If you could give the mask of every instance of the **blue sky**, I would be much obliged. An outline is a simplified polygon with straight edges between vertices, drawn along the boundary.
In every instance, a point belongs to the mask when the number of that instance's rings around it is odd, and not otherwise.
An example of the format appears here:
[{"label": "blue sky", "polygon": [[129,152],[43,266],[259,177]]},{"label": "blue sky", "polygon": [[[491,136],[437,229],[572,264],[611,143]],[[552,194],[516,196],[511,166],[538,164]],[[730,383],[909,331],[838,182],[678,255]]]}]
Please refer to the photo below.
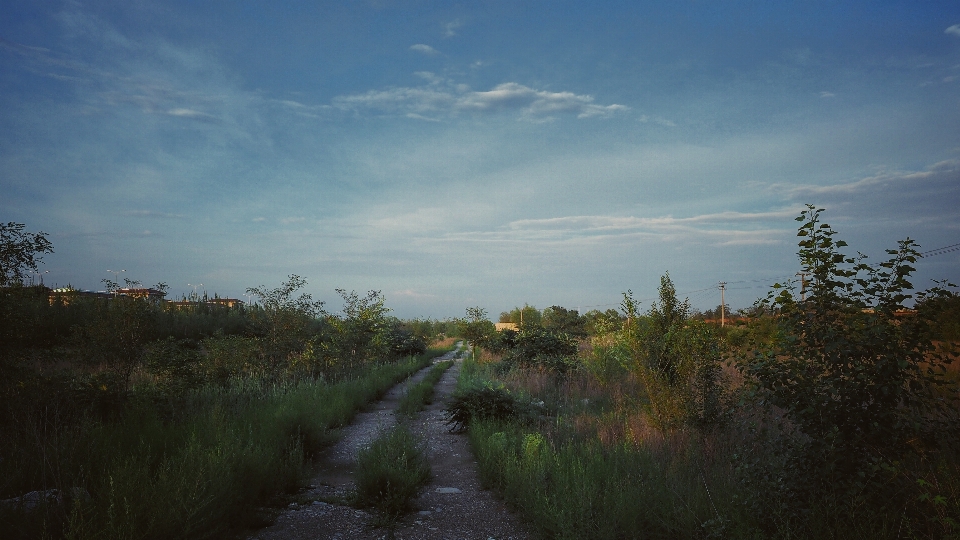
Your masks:
[{"label": "blue sky", "polygon": [[[955,2],[521,2],[199,2],[102,0],[2,2],[0,22],[0,219],[48,232],[57,252],[45,257],[46,283],[98,289],[109,268],[149,285],[164,280],[177,297],[201,282],[208,293],[241,298],[247,286],[278,285],[289,273],[307,277],[309,293],[338,309],[336,289],[381,290],[397,317],[452,317],[477,304],[495,315],[518,305],[615,308],[628,288],[648,307],[665,270],[698,309],[719,304],[718,280],[728,282],[727,303],[746,308],[773,283],[797,272],[795,217],[807,202],[826,209],[825,218],[850,245],[875,260],[907,235],[929,250],[960,243],[960,5]],[[914,283],[924,289],[937,277],[960,282],[960,251],[922,259]]]}]

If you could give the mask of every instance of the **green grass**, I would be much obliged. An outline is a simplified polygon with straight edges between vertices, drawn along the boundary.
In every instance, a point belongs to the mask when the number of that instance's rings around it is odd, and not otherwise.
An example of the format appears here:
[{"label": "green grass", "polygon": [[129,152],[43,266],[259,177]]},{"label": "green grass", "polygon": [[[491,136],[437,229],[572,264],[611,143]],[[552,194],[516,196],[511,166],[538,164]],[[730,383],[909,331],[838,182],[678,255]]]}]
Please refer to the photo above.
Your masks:
[{"label": "green grass", "polygon": [[22,418],[22,424],[5,428],[0,465],[0,489],[13,494],[39,489],[82,487],[91,496],[73,501],[62,510],[50,509],[28,515],[0,509],[0,527],[8,538],[207,538],[221,535],[258,520],[252,509],[267,503],[278,494],[296,489],[303,481],[310,454],[336,439],[336,429],[347,424],[357,410],[383,394],[393,385],[430,363],[441,352],[372,368],[358,378],[334,384],[312,381],[269,385],[241,384],[228,388],[207,387],[189,394],[173,407],[163,407],[145,396],[135,397],[120,417],[106,422],[85,416],[78,422],[58,422],[56,411],[38,409],[36,418]]},{"label": "green grass", "polygon": [[379,524],[384,525],[392,524],[410,508],[410,501],[417,496],[424,486],[430,481],[431,473],[422,444],[403,423],[381,434],[367,449],[361,450],[357,461],[355,504],[361,507],[371,507],[377,510]]},{"label": "green grass", "polygon": [[406,390],[401,399],[397,411],[400,414],[404,416],[412,416],[420,411],[433,402],[434,392],[434,387],[447,369],[453,365],[453,361],[445,361],[434,365],[424,378],[424,379]]},{"label": "green grass", "polygon": [[[478,420],[470,426],[470,438],[485,484],[494,488],[546,538],[570,539],[669,538],[743,537],[745,531],[737,529],[741,512],[730,496],[735,490],[735,486],[718,482],[716,476],[704,480],[696,459],[689,455],[659,456],[652,452],[623,445],[606,448],[597,441],[568,441],[555,446],[539,432],[524,429],[517,425]],[[707,482],[714,486],[708,491]]]},{"label": "green grass", "polygon": [[[769,424],[743,410],[725,425],[705,432],[689,427],[661,431],[650,421],[633,387],[600,386],[588,372],[553,382],[539,371],[498,373],[491,365],[465,361],[461,370],[460,391],[503,382],[513,392],[543,404],[536,421],[476,419],[468,426],[471,444],[484,484],[498,492],[543,538],[569,539],[672,538],[789,538],[794,539],[957,538],[958,495],[960,491],[960,466],[952,449],[902,462],[883,472],[889,493],[900,490],[888,499],[865,496],[842,501],[818,499],[801,502],[789,488],[795,471],[786,466],[776,447],[777,432],[770,428],[765,437],[751,427],[754,422]],[[793,510],[798,504],[810,509],[802,513]]]}]

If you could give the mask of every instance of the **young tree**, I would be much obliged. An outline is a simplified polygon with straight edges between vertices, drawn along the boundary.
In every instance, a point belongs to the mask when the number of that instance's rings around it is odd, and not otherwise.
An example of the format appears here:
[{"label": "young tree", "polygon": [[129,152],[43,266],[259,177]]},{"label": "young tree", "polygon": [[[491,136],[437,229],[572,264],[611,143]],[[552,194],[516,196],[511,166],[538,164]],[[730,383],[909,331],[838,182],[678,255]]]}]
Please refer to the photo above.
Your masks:
[{"label": "young tree", "polygon": [[[741,361],[739,367],[753,385],[754,395],[764,403],[783,410],[797,436],[791,440],[790,460],[797,484],[795,488],[808,502],[832,494],[845,504],[854,504],[865,494],[878,495],[878,474],[912,452],[932,447],[936,440],[957,435],[956,410],[950,410],[940,387],[945,386],[945,353],[931,340],[931,321],[921,312],[912,316],[898,316],[911,294],[910,278],[919,255],[916,244],[908,238],[887,252],[891,258],[874,266],[864,263],[865,256],[847,257],[838,250],[848,244],[834,238],[837,232],[821,221],[821,210],[809,205],[799,216],[799,257],[802,269],[807,275],[805,291],[797,291],[795,284],[777,285],[761,306],[777,312],[778,340],[759,347],[751,358]],[[918,296],[929,298],[948,294],[937,287]]]},{"label": "young tree", "polygon": [[384,305],[385,301],[380,291],[368,291],[367,296],[361,297],[354,291],[348,292],[343,289],[336,289],[344,301],[343,318],[331,320],[338,332],[338,338],[341,343],[339,348],[347,355],[351,363],[357,366],[374,359],[389,354],[387,337],[388,327],[386,314],[391,310]]},{"label": "young tree", "polygon": [[38,270],[38,266],[42,261],[42,254],[53,253],[53,245],[47,238],[47,234],[43,232],[33,233],[24,232],[25,225],[13,222],[0,223],[0,287],[8,287],[20,284],[32,272]]},{"label": "young tree", "polygon": [[281,286],[273,289],[268,289],[264,286],[247,289],[247,293],[258,298],[258,308],[253,310],[252,317],[264,346],[264,354],[270,366],[276,370],[289,354],[302,349],[306,345],[308,325],[323,313],[323,302],[313,300],[311,294],[303,293],[294,298],[294,293],[306,285],[306,280],[297,275],[291,274]]},{"label": "young tree", "polygon": [[495,325],[487,319],[487,314],[486,310],[480,307],[466,308],[466,318],[457,320],[459,331],[461,335],[469,342],[474,351],[474,359],[475,357],[475,349],[486,342],[495,331]]}]

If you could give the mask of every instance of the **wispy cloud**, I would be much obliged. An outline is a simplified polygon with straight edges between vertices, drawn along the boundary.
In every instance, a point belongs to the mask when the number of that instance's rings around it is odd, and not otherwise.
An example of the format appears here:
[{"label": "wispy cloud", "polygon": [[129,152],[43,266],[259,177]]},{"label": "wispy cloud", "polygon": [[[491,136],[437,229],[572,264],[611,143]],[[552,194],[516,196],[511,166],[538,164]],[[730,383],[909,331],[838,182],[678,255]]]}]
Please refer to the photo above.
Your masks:
[{"label": "wispy cloud", "polygon": [[595,104],[593,96],[576,94],[572,92],[554,92],[539,90],[514,82],[503,83],[487,91],[473,91],[468,86],[444,81],[426,71],[417,73],[429,81],[429,87],[403,87],[371,91],[361,94],[337,97],[333,101],[334,107],[355,112],[366,111],[389,115],[417,115],[425,117],[452,116],[467,112],[480,113],[494,113],[518,110],[523,118],[534,119],[548,119],[558,114],[574,115],[578,118],[603,118],[626,112],[630,108],[617,104],[605,105]]},{"label": "wispy cloud", "polygon": [[779,189],[786,190],[790,197],[797,199],[824,196],[854,195],[869,192],[885,191],[906,189],[911,190],[941,186],[954,186],[956,191],[960,191],[960,161],[954,160],[946,160],[935,164],[922,171],[895,171],[882,173],[850,182],[827,185],[796,185],[792,186],[776,185]]},{"label": "wispy cloud", "polygon": [[529,243],[537,244],[563,243],[592,244],[636,238],[641,238],[689,242],[697,244],[724,245],[749,245],[778,244],[783,241],[785,230],[777,226],[797,215],[799,208],[790,208],[771,212],[745,213],[732,211],[679,218],[670,216],[648,217],[589,215],[536,219],[515,220],[496,230],[452,233],[446,238],[458,241]]},{"label": "wispy cloud", "polygon": [[946,34],[955,36],[960,37],[960,24],[954,24],[947,28],[945,31]]},{"label": "wispy cloud", "polygon": [[123,212],[123,216],[162,219],[183,219],[185,216],[181,214],[177,214],[164,212],[160,212],[148,210],[132,210]]},{"label": "wispy cloud", "polygon": [[165,114],[178,117],[205,121],[210,122],[219,122],[219,118],[203,112],[185,108],[175,108],[167,111]]},{"label": "wispy cloud", "polygon": [[430,56],[434,56],[439,54],[439,51],[428,45],[424,44],[414,44],[409,47],[410,50],[424,54]]},{"label": "wispy cloud", "polygon": [[650,122],[666,127],[676,127],[677,124],[671,120],[658,116],[651,117],[647,115],[643,115],[638,118],[639,122],[646,123]]},{"label": "wispy cloud", "polygon": [[443,27],[444,31],[444,37],[448,38],[453,37],[457,35],[456,30],[464,24],[458,19],[448,22],[444,23]]}]

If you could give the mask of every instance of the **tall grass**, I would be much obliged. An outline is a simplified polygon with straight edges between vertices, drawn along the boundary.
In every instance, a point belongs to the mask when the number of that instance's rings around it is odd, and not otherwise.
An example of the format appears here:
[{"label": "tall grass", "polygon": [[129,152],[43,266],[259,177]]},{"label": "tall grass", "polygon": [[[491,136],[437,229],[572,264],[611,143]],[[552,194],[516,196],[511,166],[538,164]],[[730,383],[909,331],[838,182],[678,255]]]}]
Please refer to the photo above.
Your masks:
[{"label": "tall grass", "polygon": [[547,538],[576,539],[743,537],[744,530],[736,530],[745,517],[733,502],[736,487],[731,476],[714,470],[705,473],[696,456],[698,449],[693,447],[678,455],[660,454],[626,444],[609,447],[596,440],[570,440],[552,443],[540,432],[515,425],[480,420],[471,425],[470,438],[485,482],[502,493],[507,502],[517,508],[540,533]]},{"label": "tall grass", "polygon": [[369,448],[364,449],[359,453],[357,462],[355,503],[362,507],[372,507],[377,510],[380,524],[388,525],[393,523],[409,509],[410,503],[430,480],[431,472],[422,444],[406,425],[401,423],[382,433],[373,442]]},{"label": "tall grass", "polygon": [[0,528],[7,538],[208,538],[257,520],[253,507],[265,504],[274,495],[299,486],[308,456],[335,438],[335,429],[346,424],[358,409],[445,351],[433,351],[428,355],[371,368],[360,377],[334,384],[308,380],[264,385],[248,381],[226,388],[207,386],[165,406],[147,394],[135,395],[119,417],[105,421],[86,414],[76,421],[57,421],[58,411],[37,409],[38,418],[23,418],[21,424],[5,431],[17,440],[2,441],[4,458],[0,463],[0,487],[8,494],[55,487],[63,492],[84,494],[62,504],[26,514],[10,509],[0,509]]},{"label": "tall grass", "polygon": [[827,500],[809,502],[809,513],[793,513],[797,495],[790,490],[791,474],[778,444],[786,434],[777,430],[777,419],[763,417],[759,411],[742,406],[722,425],[705,430],[688,427],[664,429],[651,419],[645,408],[642,389],[628,377],[602,384],[592,373],[583,370],[558,379],[541,370],[498,370],[495,364],[478,365],[466,359],[461,370],[460,390],[502,384],[528,413],[514,422],[477,419],[470,424],[470,440],[484,483],[498,491],[545,538],[956,538],[960,471],[955,450],[948,449],[896,465],[883,473],[890,491],[897,490],[897,496],[886,501],[852,499],[841,505]]},{"label": "tall grass", "polygon": [[407,389],[401,398],[400,402],[397,409],[398,413],[405,416],[412,416],[424,409],[425,405],[433,403],[434,393],[434,387],[443,375],[445,371],[453,365],[453,361],[444,361],[433,366],[427,374],[421,381]]}]

